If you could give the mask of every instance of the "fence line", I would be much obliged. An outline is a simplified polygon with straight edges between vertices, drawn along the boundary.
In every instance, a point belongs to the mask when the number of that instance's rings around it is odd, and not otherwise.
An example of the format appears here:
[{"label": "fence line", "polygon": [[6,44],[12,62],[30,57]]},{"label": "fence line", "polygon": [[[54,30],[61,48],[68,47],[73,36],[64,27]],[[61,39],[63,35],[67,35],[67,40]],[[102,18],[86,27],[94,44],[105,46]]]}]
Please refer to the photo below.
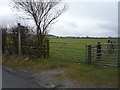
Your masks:
[{"label": "fence line", "polygon": [[[57,42],[50,42],[50,54],[51,58],[54,58],[66,60],[70,61],[83,62],[83,61],[86,62],[86,55],[85,57],[86,53],[86,43],[71,43]],[[83,47],[79,47],[82,45],[83,45]]]},{"label": "fence line", "polygon": [[[112,53],[113,54],[109,54],[108,52],[109,50],[107,46],[111,44],[105,43],[101,43],[101,48],[99,49],[97,47],[98,44],[94,44],[88,45],[85,43],[72,43],[56,42],[50,42],[50,55],[51,57],[59,59],[59,58],[65,60],[71,61],[82,62],[90,64],[94,64],[114,66],[116,65],[117,67],[118,60],[117,62],[118,52],[117,54],[118,50],[118,43],[111,43],[114,45],[114,49]],[[99,50],[100,52],[101,54],[98,53]],[[71,46],[72,44],[72,48]],[[53,56],[52,54],[53,52]]]},{"label": "fence line", "polygon": [[[118,64],[118,45],[120,45],[120,43],[112,43],[113,47],[112,48],[108,47],[112,44],[105,43],[101,43],[100,46],[99,44],[100,48],[96,47],[98,46],[98,44],[94,44],[88,45],[85,43],[72,43],[56,42],[51,42],[47,41],[45,42],[44,43],[44,44],[42,48],[41,47],[34,44],[35,45],[24,45],[23,48],[25,50],[25,54],[33,57],[37,57],[37,55],[43,54],[43,57],[48,57],[50,56],[52,58],[67,60],[67,61],[82,62],[90,64],[97,64],[102,65],[117,66]],[[9,53],[14,52],[15,49],[12,44],[8,44],[6,48],[8,49]]]},{"label": "fence line", "polygon": [[[39,55],[40,57],[42,53],[42,57],[40,58],[45,57],[43,58],[49,57],[49,40],[47,40],[41,45],[37,45],[33,43],[31,44],[27,44],[22,46],[22,55],[24,56],[25,55],[31,57],[36,57],[34,58],[38,57],[39,59]],[[14,47],[14,45],[9,43],[10,44],[6,44],[8,45],[4,48],[8,51],[9,56],[10,55],[14,55],[15,52],[19,52],[18,51],[18,47]],[[18,53],[16,53],[16,54],[17,54]]]}]

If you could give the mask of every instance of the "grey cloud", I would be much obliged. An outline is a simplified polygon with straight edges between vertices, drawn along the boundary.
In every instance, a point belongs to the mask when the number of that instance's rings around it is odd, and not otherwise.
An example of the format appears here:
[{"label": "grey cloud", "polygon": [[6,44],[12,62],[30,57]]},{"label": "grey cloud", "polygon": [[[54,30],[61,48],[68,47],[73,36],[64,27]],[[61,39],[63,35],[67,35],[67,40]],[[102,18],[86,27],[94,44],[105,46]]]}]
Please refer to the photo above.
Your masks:
[{"label": "grey cloud", "polygon": [[79,27],[74,23],[76,22],[72,22],[68,21],[70,22],[66,21],[64,22],[66,26],[67,25],[70,27],[75,28]]},{"label": "grey cloud", "polygon": [[103,24],[99,24],[98,28],[99,26],[100,28],[109,30],[113,31],[117,31],[118,26],[116,25],[118,24],[112,23],[101,23]]},{"label": "grey cloud", "polygon": [[[60,22],[57,23],[53,25],[54,29],[53,27],[51,31],[52,34],[64,36],[65,35],[86,36],[86,35],[91,36],[116,36],[117,32],[117,27],[118,27],[116,23],[118,22],[117,17],[118,13],[117,8],[118,10],[117,3],[98,3],[94,2],[94,3],[85,2],[83,3],[79,2],[75,3],[71,2],[68,9],[65,13],[60,16],[61,17]],[[11,10],[9,9],[7,4],[3,2],[4,0],[2,0],[1,4],[0,2],[0,7],[5,9],[0,9],[1,10],[0,17],[0,23],[3,23],[3,18],[6,22],[7,23],[11,21],[12,22],[16,21],[16,18],[11,14],[13,14]],[[6,16],[3,15],[7,14]],[[4,1],[8,1],[9,0],[7,0]],[[7,8],[4,8],[5,7]],[[4,14],[3,13],[4,11]],[[109,22],[106,22],[107,21]],[[111,22],[113,23],[110,23]]]}]

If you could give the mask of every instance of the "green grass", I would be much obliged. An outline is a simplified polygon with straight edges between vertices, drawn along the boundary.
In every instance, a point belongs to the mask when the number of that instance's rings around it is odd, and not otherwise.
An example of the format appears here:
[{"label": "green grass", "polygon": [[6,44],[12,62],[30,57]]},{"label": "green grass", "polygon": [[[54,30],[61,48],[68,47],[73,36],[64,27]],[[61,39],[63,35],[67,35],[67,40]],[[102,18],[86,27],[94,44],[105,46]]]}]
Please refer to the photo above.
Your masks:
[{"label": "green grass", "polygon": [[[50,38],[50,42],[60,42],[58,43],[50,43],[50,56],[53,58],[57,58],[57,59],[61,58],[61,59],[65,60],[65,59],[73,61],[86,62],[87,60],[87,50],[86,46],[89,45],[94,44],[94,45],[91,46],[95,46],[96,43],[97,46],[97,42],[106,43],[108,42],[108,39],[68,39],[54,38]],[[110,55],[103,55],[102,59],[107,59],[109,56]],[[102,49],[108,49],[106,47],[108,46],[106,45],[102,45]],[[112,42],[115,43],[117,42],[117,39],[111,39]],[[96,61],[96,60],[97,59],[93,60]],[[76,44],[77,43],[79,44]]]},{"label": "green grass", "polygon": [[[85,44],[86,45],[93,44],[97,44],[98,40],[99,41],[102,43],[107,43],[107,39],[50,39],[50,42],[57,42],[74,43],[85,43],[83,44],[67,44],[63,45],[59,43],[52,43],[49,45],[54,47],[50,47],[50,58],[46,59],[32,59],[24,61],[25,60],[19,60],[13,59],[9,57],[3,57],[3,64],[11,66],[22,67],[35,66],[35,68],[31,68],[31,71],[34,72],[38,72],[46,70],[51,70],[59,68],[61,68],[65,69],[65,73],[61,74],[58,74],[53,77],[58,78],[56,79],[60,80],[64,81],[66,78],[76,80],[75,84],[79,86],[82,85],[82,87],[90,87],[91,84],[95,84],[98,87],[104,86],[113,87],[117,87],[118,83],[118,71],[117,67],[102,67],[98,65],[93,64],[89,65],[84,63],[75,63],[63,60],[66,58],[70,60],[77,60],[75,61],[81,60],[85,61],[86,60],[86,50],[84,49],[71,49],[74,48],[86,48]],[[63,51],[63,54],[60,56],[59,56],[61,53],[59,50],[66,50],[67,52],[65,52]],[[77,56],[81,56],[79,58],[75,58],[74,54],[81,54]],[[72,52],[73,51],[74,53],[67,56],[68,52]],[[112,39],[113,42],[118,42],[114,39]],[[73,47],[71,48],[65,48],[65,47]],[[62,46],[66,46],[64,47],[60,47]],[[108,57],[110,56],[105,56]],[[83,53],[84,51],[85,53]],[[59,51],[56,51],[57,50]]]},{"label": "green grass", "polygon": [[80,86],[82,85],[82,87],[92,87],[91,85],[92,83],[98,86],[98,87],[102,86],[113,87],[117,87],[118,83],[118,69],[115,67],[103,67],[96,65],[92,65],[94,64],[90,65],[81,63],[76,63],[64,61],[63,60],[61,61],[57,61],[54,59],[34,59],[25,61],[21,60],[13,60],[9,58],[5,57],[3,59],[3,64],[11,66],[20,67],[24,67],[35,66],[35,67],[30,69],[30,71],[35,72],[40,72],[46,70],[51,70],[59,68],[61,68],[65,69],[65,72],[61,74],[57,74],[53,76],[55,78],[62,81],[66,80],[67,79],[65,78],[74,80],[77,82],[73,82],[77,85]]},{"label": "green grass", "polygon": [[107,43],[108,40],[110,40],[114,42],[117,42],[117,39],[68,39],[54,38],[50,38],[50,42],[60,42],[73,43],[80,43],[93,44],[97,44],[97,42],[106,43]]},{"label": "green grass", "polygon": [[95,83],[99,86],[105,86],[103,85],[108,86],[116,86],[117,88],[117,79],[118,73],[117,68],[109,67],[107,67],[103,68],[105,67],[101,67],[94,65],[90,65],[83,64],[79,65],[73,65],[73,67],[69,69],[67,69],[68,76],[69,74],[71,78],[72,77],[76,79],[79,78],[80,81],[82,80],[83,82],[78,82],[77,81],[78,85],[85,84],[87,85],[88,84],[91,82]]}]

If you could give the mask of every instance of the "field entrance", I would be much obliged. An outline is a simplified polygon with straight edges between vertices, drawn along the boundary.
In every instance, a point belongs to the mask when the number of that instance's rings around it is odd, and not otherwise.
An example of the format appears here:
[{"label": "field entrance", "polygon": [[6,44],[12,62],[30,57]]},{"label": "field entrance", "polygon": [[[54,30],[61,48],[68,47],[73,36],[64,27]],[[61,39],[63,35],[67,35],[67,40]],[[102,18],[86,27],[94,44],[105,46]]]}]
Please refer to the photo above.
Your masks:
[{"label": "field entrance", "polygon": [[87,51],[86,44],[84,43],[71,43],[57,42],[50,42],[50,57],[52,58],[56,58],[57,60],[61,59],[66,60],[78,62],[86,62],[87,58]]}]

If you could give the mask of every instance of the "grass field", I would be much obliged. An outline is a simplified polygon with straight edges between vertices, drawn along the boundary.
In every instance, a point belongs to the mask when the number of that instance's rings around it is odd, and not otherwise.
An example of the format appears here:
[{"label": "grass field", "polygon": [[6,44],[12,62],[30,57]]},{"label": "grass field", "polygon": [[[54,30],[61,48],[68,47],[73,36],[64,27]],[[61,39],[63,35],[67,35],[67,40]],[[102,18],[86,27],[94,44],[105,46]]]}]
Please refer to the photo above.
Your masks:
[{"label": "grass field", "polygon": [[[97,45],[98,42],[105,43],[109,42],[108,41],[108,39],[65,39],[61,38],[63,39],[59,38],[60,39],[56,38],[52,38],[51,37],[50,42],[58,42],[56,43],[50,43],[50,56],[53,58],[60,58],[66,60],[64,59],[68,60],[80,62],[87,62],[87,58],[88,60],[87,55],[88,55],[87,52],[87,47],[85,46],[89,45],[93,45],[93,46]],[[113,56],[116,58],[112,58],[110,59],[109,57],[112,55],[103,55],[102,59],[108,59],[112,61],[114,61],[113,59],[117,59],[117,52],[116,53],[115,52],[116,56]],[[102,48],[107,51],[107,45],[102,45]],[[110,39],[113,43],[117,43],[117,39]],[[94,61],[96,61],[96,57],[95,59],[94,57]],[[95,55],[93,56],[95,57]]]},{"label": "grass field", "polygon": [[110,40],[114,42],[118,42],[117,39],[70,39],[56,38],[50,38],[50,42],[60,42],[73,43],[80,43],[93,44],[97,44],[97,42],[105,43],[109,42],[107,41]]},{"label": "grass field", "polygon": [[[68,79],[72,79],[76,80],[76,85],[83,87],[92,87],[91,84],[92,84],[98,87],[118,87],[118,68],[116,67],[102,67],[98,65],[93,64],[89,65],[84,63],[75,63],[63,60],[65,59],[63,58],[67,58],[73,60],[75,59],[75,58],[73,54],[68,55],[68,57],[63,53],[62,56],[58,56],[61,52],[58,50],[64,50],[63,52],[69,52],[73,51],[76,55],[79,52],[79,57],[80,53],[83,54],[84,57],[76,59],[76,60],[81,60],[82,58],[85,59],[85,54],[80,52],[85,52],[81,50],[83,49],[79,49],[80,48],[86,48],[85,44],[86,45],[92,44],[96,44],[98,41],[102,43],[107,43],[107,39],[50,39],[50,42],[56,42],[73,43],[85,43],[83,44],[64,44],[62,45],[62,43],[51,43],[51,46],[54,46],[52,47],[50,47],[51,52],[50,52],[50,58],[44,59],[30,59],[25,61],[23,60],[19,60],[13,59],[9,57],[3,57],[3,64],[10,65],[8,66],[22,67],[35,66],[37,67],[30,70],[33,72],[40,72],[46,70],[56,69],[59,68],[63,68],[65,69],[65,73],[61,75],[57,75],[53,77],[58,78],[56,79],[60,80],[64,81],[67,76]],[[112,39],[113,42],[118,42],[114,39]],[[71,47],[75,49],[70,49],[72,48],[67,49],[67,47]],[[60,47],[63,46],[63,45],[67,45],[63,47]],[[57,47],[54,47],[55,45]],[[55,50],[58,49],[57,51]],[[53,52],[53,55],[51,55],[52,54]],[[53,58],[56,57],[58,58]],[[76,50],[75,48],[77,48]],[[75,53],[76,51],[77,53]]]}]

